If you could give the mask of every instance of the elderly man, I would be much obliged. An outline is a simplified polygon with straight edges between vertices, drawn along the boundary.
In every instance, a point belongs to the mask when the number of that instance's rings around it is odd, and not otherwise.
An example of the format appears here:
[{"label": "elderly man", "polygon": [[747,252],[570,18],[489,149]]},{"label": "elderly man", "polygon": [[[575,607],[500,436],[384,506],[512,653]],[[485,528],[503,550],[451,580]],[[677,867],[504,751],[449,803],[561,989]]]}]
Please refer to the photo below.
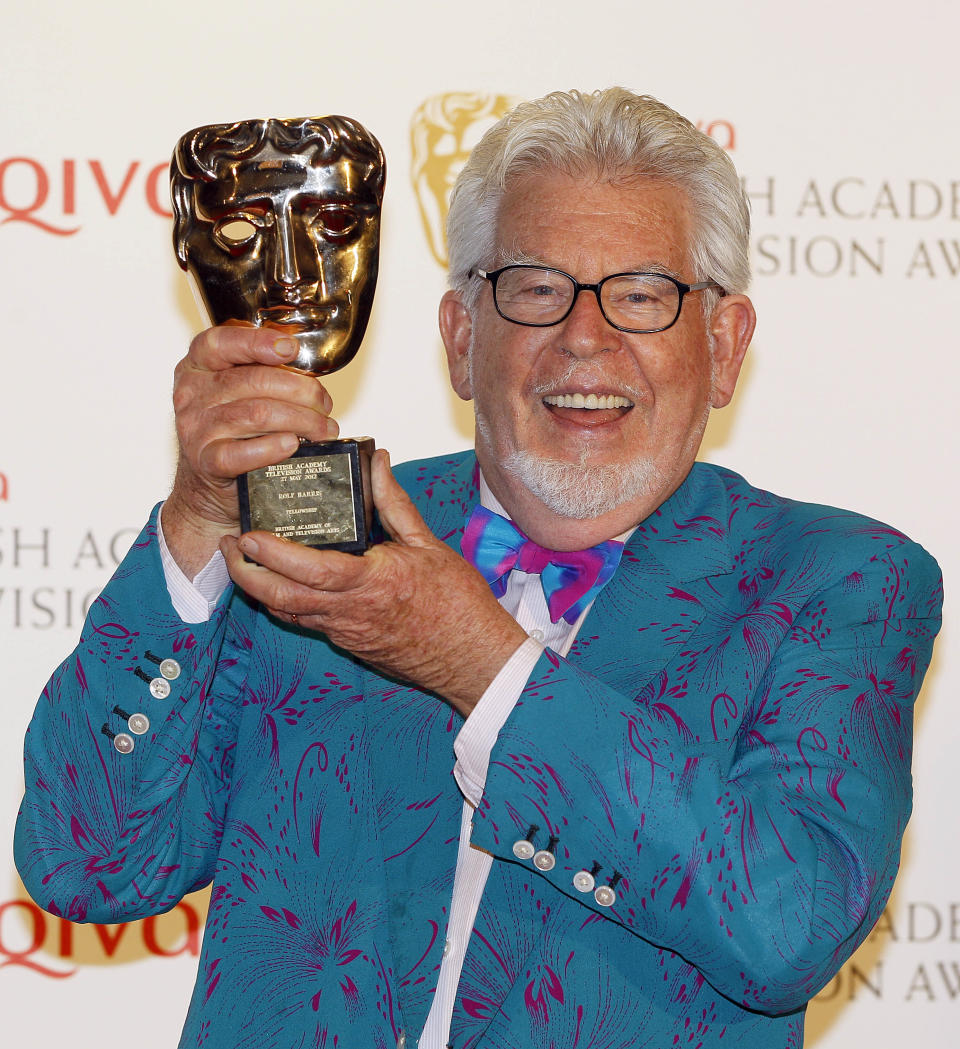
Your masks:
[{"label": "elderly man", "polygon": [[[322,385],[280,367],[296,348],[262,330],[227,327],[199,335],[177,372],[175,395],[182,455],[173,493],[92,610],[76,653],[52,678],[28,735],[26,794],[17,845],[21,873],[38,903],[76,920],[119,921],[167,909],[191,889],[213,882],[199,975],[181,1046],[539,1047],[800,1046],[805,1002],[829,980],[879,917],[893,880],[910,801],[911,710],[940,620],[937,565],[897,530],[844,511],[798,503],[758,490],[730,471],[694,462],[709,410],[730,401],[755,322],[747,288],[747,209],[734,169],[718,147],[660,102],[616,89],[590,95],[556,94],[514,110],[476,148],[454,191],[449,222],[451,286],[439,310],[454,390],[476,403],[476,450],[390,469],[382,451],[374,459],[374,498],[390,540],[359,557],[303,547],[260,532],[238,537],[235,476],[337,432]],[[152,726],[125,755],[99,729],[132,716],[132,702]]]}]

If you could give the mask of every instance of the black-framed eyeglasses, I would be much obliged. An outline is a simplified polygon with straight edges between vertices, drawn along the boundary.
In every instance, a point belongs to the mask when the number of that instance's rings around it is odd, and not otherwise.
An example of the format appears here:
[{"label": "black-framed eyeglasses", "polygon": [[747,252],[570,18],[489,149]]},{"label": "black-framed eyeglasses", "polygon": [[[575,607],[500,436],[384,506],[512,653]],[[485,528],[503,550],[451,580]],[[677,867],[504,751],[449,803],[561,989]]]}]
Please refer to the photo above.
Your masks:
[{"label": "black-framed eyeglasses", "polygon": [[688,285],[664,273],[630,272],[610,274],[595,284],[578,282],[572,275],[557,269],[526,264],[512,264],[493,271],[474,268],[470,273],[491,282],[496,310],[505,320],[525,326],[546,327],[561,323],[572,311],[581,291],[594,292],[604,319],[615,328],[628,333],[654,333],[667,330],[677,322],[686,294],[711,288],[718,289],[723,295],[723,289],[713,279]]}]

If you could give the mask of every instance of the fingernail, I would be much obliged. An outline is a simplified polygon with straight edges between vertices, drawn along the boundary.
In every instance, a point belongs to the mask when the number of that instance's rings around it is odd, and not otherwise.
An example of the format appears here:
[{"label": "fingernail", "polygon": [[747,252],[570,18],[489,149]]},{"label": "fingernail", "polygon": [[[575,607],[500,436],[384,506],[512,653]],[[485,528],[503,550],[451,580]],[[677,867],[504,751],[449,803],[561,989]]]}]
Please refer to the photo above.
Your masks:
[{"label": "fingernail", "polygon": [[288,359],[296,354],[299,348],[296,340],[289,337],[284,337],[275,342],[273,348],[277,356],[284,359]]},{"label": "fingernail", "polygon": [[243,553],[252,557],[259,553],[259,544],[252,538],[245,535],[239,539],[239,546]]}]

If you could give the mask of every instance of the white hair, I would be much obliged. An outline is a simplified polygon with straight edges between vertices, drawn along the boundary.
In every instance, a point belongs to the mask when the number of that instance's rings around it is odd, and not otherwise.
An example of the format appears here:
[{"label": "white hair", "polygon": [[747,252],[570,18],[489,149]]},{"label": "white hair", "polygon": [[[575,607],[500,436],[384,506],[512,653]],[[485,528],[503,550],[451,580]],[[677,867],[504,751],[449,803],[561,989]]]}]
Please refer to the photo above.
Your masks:
[{"label": "white hair", "polygon": [[[472,312],[482,282],[469,279],[474,266],[491,267],[495,264],[497,214],[508,183],[535,172],[550,169],[575,177],[648,178],[666,182],[687,194],[693,216],[691,255],[696,272],[689,280],[714,279],[727,293],[744,293],[749,285],[749,206],[734,165],[720,146],[674,110],[649,95],[637,95],[619,86],[591,93],[554,92],[539,100],[522,103],[491,128],[472,152],[453,189],[447,223],[449,254],[449,281]],[[706,315],[711,313],[716,293],[706,292],[703,304]]]}]

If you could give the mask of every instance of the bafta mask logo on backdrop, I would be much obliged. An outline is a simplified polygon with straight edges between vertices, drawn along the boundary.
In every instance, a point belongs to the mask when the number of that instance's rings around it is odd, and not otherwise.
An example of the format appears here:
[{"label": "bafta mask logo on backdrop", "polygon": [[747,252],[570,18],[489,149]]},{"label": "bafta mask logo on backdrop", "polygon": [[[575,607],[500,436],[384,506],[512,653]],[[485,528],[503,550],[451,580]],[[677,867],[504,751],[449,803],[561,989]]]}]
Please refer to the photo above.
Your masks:
[{"label": "bafta mask logo on backdrop", "polygon": [[411,177],[418,202],[422,222],[432,255],[440,265],[447,266],[447,252],[445,226],[452,187],[473,148],[487,130],[522,99],[516,96],[471,92],[452,92],[433,96],[425,100],[414,113],[411,122],[411,138],[412,152]]}]

